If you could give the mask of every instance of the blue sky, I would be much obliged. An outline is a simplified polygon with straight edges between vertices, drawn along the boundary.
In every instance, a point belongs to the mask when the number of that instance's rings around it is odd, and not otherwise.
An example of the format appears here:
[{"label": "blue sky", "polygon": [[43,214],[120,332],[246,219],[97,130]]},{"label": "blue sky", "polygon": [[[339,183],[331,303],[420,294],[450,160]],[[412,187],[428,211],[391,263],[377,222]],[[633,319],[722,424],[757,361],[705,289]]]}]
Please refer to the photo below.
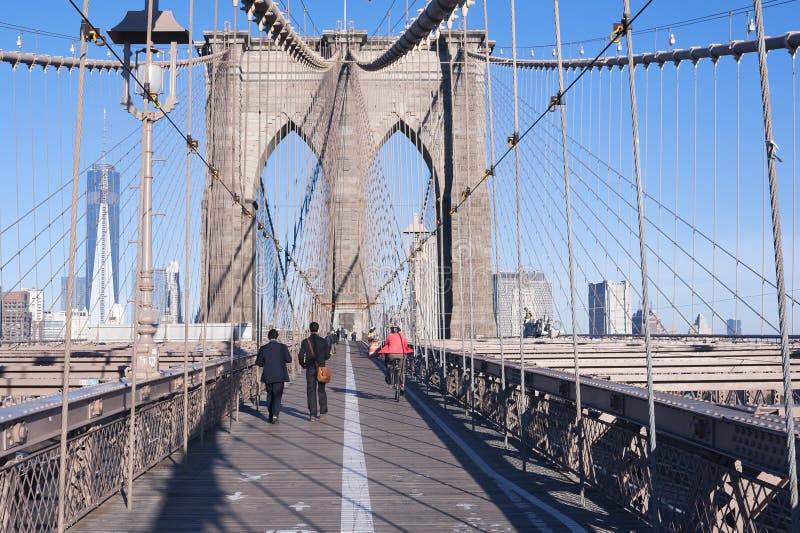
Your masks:
[{"label": "blue sky", "polygon": [[[688,190],[692,179],[692,67],[687,65],[680,67],[678,88],[674,65],[664,66],[663,162],[659,167],[656,131],[659,70],[638,73],[641,127],[647,118],[651,137],[644,147],[647,190],[658,197],[657,177],[660,171],[662,204],[674,206],[675,175],[680,176],[679,211],[688,217],[697,210],[697,227],[711,235],[716,225],[717,239],[731,249],[736,246],[731,220],[734,202],[730,185],[739,162],[743,186],[739,209],[742,224],[738,244],[747,261],[772,279],[770,218],[763,218],[762,134],[755,57],[749,57],[742,61],[742,155],[735,157],[735,62],[721,60],[718,71],[718,213],[716,223],[711,216],[709,176],[714,169],[709,140],[712,134],[711,95],[713,68],[704,62],[698,70],[698,174],[700,178],[696,197]],[[18,216],[17,195],[22,210],[44,194],[47,186],[54,188],[69,178],[71,154],[70,124],[74,122],[75,85],[67,74],[50,74],[47,89],[40,69],[29,72],[4,65],[0,66],[0,115],[20,133],[17,140],[0,145],[0,167],[7,173],[1,178],[9,193],[0,197],[0,219],[4,228]],[[669,32],[674,34],[678,48],[745,38],[747,21],[744,12],[692,24],[693,19],[747,7],[747,2],[697,2],[656,0],[637,22],[636,50],[666,49]],[[792,228],[792,208],[800,199],[791,195],[796,165],[792,159],[791,58],[783,51],[770,56],[776,135],[784,163],[779,166],[786,266],[790,291],[800,284],[800,261]],[[0,17],[0,49],[15,50],[20,25],[24,51],[68,56],[80,20],[68,0],[50,0],[46,17],[24,4],[12,3]],[[562,35],[567,56],[576,56],[581,45],[590,56],[603,46],[601,40],[621,14],[621,1],[561,0]],[[118,77],[93,73],[88,84],[90,106],[81,167],[99,157],[103,125],[103,108],[107,109],[107,137],[115,141],[136,130],[138,124],[118,108],[120,87]],[[554,38],[552,3],[517,0],[519,57],[549,57]],[[384,35],[387,31],[386,11],[393,5],[390,19],[396,36],[402,29],[406,0],[349,0],[348,15],[358,28]],[[769,36],[800,29],[800,1],[773,1],[765,11],[766,32]],[[629,130],[611,126],[624,134],[596,144],[587,137],[580,140],[625,174],[630,175]],[[309,32],[334,28],[342,16],[342,2],[304,0],[309,15],[304,23]],[[113,27],[128,9],[141,9],[142,0],[91,1],[90,19],[103,30]],[[497,42],[496,54],[510,55],[509,2],[496,0],[490,3],[490,37]],[[598,273],[588,269],[580,283],[621,276],[609,262],[619,251],[587,248],[598,256]],[[214,25],[213,1],[195,1],[195,40]],[[234,11],[229,0],[219,1],[218,27],[222,30],[236,12],[238,29],[247,29],[244,13]],[[570,114],[589,110],[589,76],[571,99]],[[188,1],[161,0],[161,9],[173,9],[179,22],[188,27]],[[691,260],[673,256],[668,242],[659,244],[665,263],[689,271]],[[626,108],[617,106],[619,75],[614,72],[613,104],[608,110],[609,119],[626,126],[621,117]],[[479,1],[468,14],[469,28],[483,27],[483,4]],[[712,287],[698,276],[695,282],[706,297],[725,298],[723,289]],[[668,297],[676,284],[664,264],[658,279]],[[761,285],[750,280],[751,286],[741,286],[760,311]],[[4,287],[29,265],[21,260],[6,269]],[[304,27],[302,1],[290,0],[296,27]],[[3,235],[2,258],[7,262],[16,237]],[[548,263],[532,252],[526,266],[545,269]],[[764,313],[774,319],[774,294],[765,295]],[[751,316],[745,319],[745,329],[758,334],[762,323]],[[674,314],[661,296],[652,298],[664,316]],[[165,172],[178,177],[182,165],[164,162]],[[195,87],[194,106],[198,117],[202,111],[202,96]],[[595,91],[601,79],[608,85],[608,71],[591,77]],[[661,223],[672,235],[674,222],[661,211]],[[677,228],[682,244],[690,244],[692,238],[685,228]],[[162,199],[178,196],[173,185],[165,184]],[[180,150],[179,145],[165,137],[164,150]],[[711,250],[698,249],[697,256],[710,263]],[[46,152],[37,140],[46,134],[51,141]],[[105,51],[90,46],[91,56],[105,58]],[[800,308],[796,311],[793,331],[800,332]],[[529,75],[521,79],[532,90],[537,82]],[[689,296],[677,294],[678,304],[689,306]],[[25,179],[32,174],[37,177],[32,191]],[[412,13],[425,2],[409,0]],[[159,259],[165,261],[181,254],[166,252]],[[553,281],[563,288],[564,280],[552,273]],[[649,113],[643,112],[645,94],[649,99]],[[577,229],[589,241],[589,228]],[[123,160],[124,148],[118,148],[115,155]],[[645,2],[632,1],[634,12]],[[514,265],[513,256],[506,254],[507,265]],[[675,143],[677,115],[680,141]],[[652,217],[659,217],[658,208],[652,207]],[[521,122],[526,127],[533,114]],[[720,312],[732,316],[733,308]],[[685,329],[676,318],[676,329]],[[33,231],[29,223],[21,231]]]},{"label": "blue sky", "polygon": [[[677,27],[677,23],[749,6],[745,1],[722,2],[716,1],[656,0],[637,21],[637,30],[661,28],[642,37],[639,46],[646,49],[652,48],[654,39],[664,48],[667,42],[667,27],[675,26],[676,46],[689,46],[712,42],[726,42],[729,38],[729,17]],[[564,42],[587,42],[608,35],[613,22],[620,18],[622,1],[561,0],[562,38]],[[78,20],[74,10],[67,0],[50,0],[47,7],[47,16],[23,3],[13,3],[5,7],[0,22],[19,25],[64,35],[75,35]],[[523,47],[542,47],[541,52],[550,53],[548,48],[554,41],[552,3],[517,0],[518,46]],[[357,28],[384,35],[387,31],[386,22],[377,26],[392,5],[391,21],[397,35],[403,27],[396,22],[405,19],[405,0],[349,0],[348,5],[348,19],[353,20]],[[337,21],[343,18],[343,2],[330,0],[281,0],[282,5],[289,3],[296,27],[303,28],[303,1],[310,15],[305,23],[310,34],[315,26],[319,30],[335,28]],[[144,0],[90,1],[91,20],[102,29],[113,27],[129,9],[141,9]],[[800,3],[779,1],[765,11],[766,34],[775,35],[794,29],[800,17]],[[503,47],[510,46],[509,2],[496,0],[490,3],[490,35]],[[35,51],[37,47],[41,53],[69,53],[70,41],[24,32],[25,50]],[[195,24],[198,38],[202,30],[214,28],[213,0],[195,0]],[[188,27],[188,0],[161,0],[161,9],[173,9],[179,22]],[[229,0],[220,0],[218,4],[218,23],[221,28],[232,21],[234,10]],[[18,30],[0,28],[0,49],[14,49]],[[469,11],[468,22],[470,27],[479,28],[483,26],[483,6],[481,0]],[[745,37],[746,19],[743,13],[733,17],[733,39]],[[424,5],[424,0],[409,0],[411,14]],[[238,27],[243,30],[245,23],[244,13],[238,12]],[[631,1],[633,12],[645,3],[640,0]],[[586,47],[588,54],[597,44]]]}]

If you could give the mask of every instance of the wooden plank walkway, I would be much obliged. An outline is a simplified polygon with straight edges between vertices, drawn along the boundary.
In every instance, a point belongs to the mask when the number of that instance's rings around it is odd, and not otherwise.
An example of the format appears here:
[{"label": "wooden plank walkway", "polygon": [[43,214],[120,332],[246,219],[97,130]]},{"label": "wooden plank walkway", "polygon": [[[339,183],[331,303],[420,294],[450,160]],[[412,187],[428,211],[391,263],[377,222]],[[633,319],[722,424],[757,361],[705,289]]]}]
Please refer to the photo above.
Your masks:
[{"label": "wooden plank walkway", "polygon": [[127,512],[123,498],[117,495],[72,528],[77,531],[451,531],[455,532],[558,531],[580,530],[625,531],[648,529],[635,517],[588,490],[586,508],[579,507],[576,484],[543,463],[531,462],[524,474],[515,450],[506,450],[496,432],[478,425],[473,433],[470,420],[452,406],[447,410],[410,384],[407,399],[395,404],[378,365],[367,358],[362,344],[350,343],[349,349],[341,343],[331,361],[334,378],[328,389],[330,415],[322,422],[308,422],[304,379],[287,386],[280,425],[267,424],[265,411],[244,407],[238,423],[226,424],[207,435],[204,444],[194,440],[187,458],[178,455],[163,462],[135,482],[133,512]]},{"label": "wooden plank walkway", "polygon": [[[690,339],[654,337],[653,345],[654,388],[666,392],[709,391],[755,391],[782,390],[782,372],[780,350],[778,344],[748,340],[736,340],[728,338]],[[644,340],[640,336],[625,339],[580,337],[578,344],[582,375],[638,386],[645,386],[647,382]],[[553,338],[527,338],[523,341],[526,364],[573,373],[574,361],[571,337]],[[501,340],[497,339],[474,339],[475,354],[500,359]],[[503,351],[507,362],[515,363],[519,361],[519,338],[503,339]],[[793,339],[790,343],[790,353],[793,358],[792,378],[795,388],[800,387],[800,366],[796,363],[800,355],[800,342]],[[443,343],[445,351],[461,354],[464,349],[464,340],[450,339]]]}]

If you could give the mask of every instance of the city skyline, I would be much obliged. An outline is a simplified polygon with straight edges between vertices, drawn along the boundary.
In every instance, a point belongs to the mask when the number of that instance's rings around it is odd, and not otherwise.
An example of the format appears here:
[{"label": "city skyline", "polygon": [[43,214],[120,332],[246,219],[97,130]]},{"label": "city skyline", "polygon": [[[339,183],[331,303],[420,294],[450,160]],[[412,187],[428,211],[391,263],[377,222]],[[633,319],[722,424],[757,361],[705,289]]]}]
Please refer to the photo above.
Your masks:
[{"label": "city skyline", "polygon": [[[734,241],[734,214],[738,209],[720,209],[719,220],[711,220],[711,210],[692,208],[688,193],[693,176],[697,175],[697,206],[723,204],[732,200],[736,190],[734,178],[737,174],[736,159],[721,151],[713,162],[709,144],[710,102],[707,94],[699,94],[698,162],[694,165],[689,155],[691,147],[689,141],[693,97],[690,69],[675,69],[669,64],[659,71],[651,68],[645,79],[638,80],[644,97],[650,97],[649,139],[642,138],[642,157],[645,192],[664,205],[659,207],[654,200],[647,201],[648,212],[654,221],[669,217],[667,209],[673,207],[684,220],[693,220],[692,211],[696,212],[696,226],[707,235],[712,235],[712,225],[719,228],[719,239],[731,252],[738,247],[744,255],[759,248],[762,235],[761,219],[767,220],[757,202],[743,202],[738,210],[740,219],[753,222],[741,226],[738,241]],[[711,283],[701,267],[682,257],[674,260],[666,256],[675,249],[668,239],[686,230],[665,231],[666,235],[660,235],[650,226],[648,230],[650,235],[649,243],[653,251],[649,253],[652,307],[669,329],[686,330],[701,309],[715,332],[720,333],[726,330],[726,317],[737,316],[742,322],[742,330],[749,333],[772,333],[777,320],[774,289],[762,283],[758,276],[763,274],[768,280],[775,276],[769,253],[762,262],[760,250],[737,260],[716,257],[716,274],[722,282]],[[578,288],[590,279],[630,277],[633,302],[638,300],[641,283],[636,279],[638,266],[627,259],[624,249],[614,243],[607,250],[598,244],[589,230],[598,223],[590,219],[586,225],[576,216],[576,255]],[[81,160],[91,171],[91,162],[102,160],[103,142],[108,148],[108,153],[113,155],[113,146],[135,128],[135,122],[118,109],[116,91],[120,81],[111,75],[106,82],[105,89],[92,95],[98,103],[97,109],[88,110],[87,121],[94,134],[86,136]],[[741,197],[747,199],[763,198],[758,184],[763,183],[760,158],[753,155],[763,144],[758,135],[761,126],[758,108],[742,110],[742,130],[751,133],[743,139],[743,147],[753,147],[742,154],[740,167]],[[543,239],[534,245],[549,247],[545,254],[530,250],[535,246],[525,243],[525,254],[540,255],[532,260],[524,260],[529,270],[547,271],[553,286],[556,314],[563,324],[569,310],[569,290],[565,267],[560,269],[558,253],[564,254],[559,241],[552,244]],[[719,146],[736,146],[734,110],[735,104],[735,62],[722,58],[719,63],[719,109],[729,111],[719,113]],[[532,19],[531,25],[519,29],[520,57],[530,58],[532,50],[535,58],[550,57],[550,47],[546,41],[552,37],[552,29]],[[730,22],[723,18],[696,27],[692,25],[673,30],[677,37],[676,47],[686,47],[700,43],[701,28],[704,41],[710,30],[718,42],[727,42]],[[608,32],[596,21],[565,12],[565,40],[573,44],[566,47],[565,54],[577,55],[577,43],[587,35],[601,36]],[[54,156],[47,167],[41,164],[32,169],[26,147],[23,141],[19,161],[19,178],[21,182],[46,175],[53,190],[63,185],[59,180],[70,173],[54,163]],[[134,291],[135,277],[131,273],[135,257],[135,246],[120,245],[130,249],[114,273],[116,298]],[[789,138],[789,122],[787,118],[788,83],[774,83],[773,88],[776,104],[776,135],[783,139]],[[627,151],[619,149],[620,143],[617,139],[603,137],[604,145],[594,147],[614,169],[625,170],[630,167]],[[139,7],[135,0],[93,7],[93,16],[108,28],[117,23],[125,10]],[[509,57],[509,23],[498,12],[490,15],[490,35],[498,40],[494,55]],[[757,96],[758,87],[752,54],[742,59],[742,99],[751,99]],[[385,15],[374,5],[353,6],[350,17],[356,21],[356,27],[367,27],[377,23]],[[69,55],[69,43],[62,40],[49,41],[43,36],[34,40],[30,32],[24,34],[22,50],[32,51],[35,43],[43,50],[62,50],[64,55]],[[767,9],[767,33],[780,34],[791,26],[784,14],[789,13],[788,8],[778,6]],[[663,131],[656,131],[657,117],[653,112],[660,78],[668,81],[680,79],[680,83],[666,83],[663,97],[665,102]],[[787,290],[798,299],[800,271],[794,264],[799,262],[787,249]],[[319,14],[318,28],[333,27],[341,14],[338,6],[320,5],[314,11]],[[666,28],[655,25],[652,40],[639,40],[641,49],[669,49]],[[6,280],[15,270],[24,273],[32,271],[35,260],[29,255],[22,254],[5,271]],[[66,271],[60,256],[53,262],[62,269],[45,291],[49,309],[57,305],[58,277]],[[652,19],[661,23],[671,19],[673,10],[667,6],[655,6],[645,14],[642,23]],[[603,94],[612,100],[607,88],[612,86],[612,78],[604,72],[599,75],[589,73],[584,80],[593,80],[595,88],[602,82]],[[74,99],[65,102],[59,115],[50,120],[74,121]],[[747,39],[744,16],[733,19],[733,39]],[[209,9],[204,9],[197,12],[196,25],[207,29],[214,22]],[[185,24],[189,16],[184,5],[164,3],[163,7],[174,10],[178,21]],[[700,264],[711,266],[715,261],[714,251],[698,249],[695,256]],[[800,331],[800,315],[797,304],[790,304],[790,317],[793,335]],[[773,76],[789,65],[789,59],[782,54],[774,54]],[[579,331],[588,332],[584,298],[579,298]],[[613,108],[595,118],[605,122],[623,112],[617,105],[615,88]],[[500,257],[500,270],[511,270],[515,255],[506,250]],[[588,119],[588,106],[572,100],[569,117],[573,121],[573,110]],[[33,99],[42,99],[38,70],[29,73],[33,82]],[[40,138],[42,131],[29,132],[21,116],[19,122],[20,138]],[[2,211],[2,226],[7,227],[17,209],[9,203]],[[478,8],[468,18],[470,28],[479,28],[483,22]],[[523,223],[527,229],[536,224],[534,211],[528,208],[523,215]],[[125,186],[136,185],[135,173],[126,172],[123,178],[131,183],[120,183],[120,196],[124,195]],[[36,272],[23,275],[17,286],[34,286]],[[787,242],[792,226],[788,209],[784,209],[783,225]],[[701,83],[708,81],[710,72],[701,65],[696,71]],[[231,10],[220,8],[219,26],[223,28],[225,20],[230,20]],[[122,243],[135,238],[135,222],[121,237]],[[189,290],[191,309],[199,308],[197,290]],[[615,216],[613,209],[605,208],[606,222],[614,229]],[[105,129],[104,109],[108,109],[108,140],[104,143],[100,132]],[[542,178],[528,163],[523,166],[534,182]],[[4,34],[11,49],[18,32],[0,32],[0,39]],[[90,268],[89,261],[77,261],[76,275]],[[52,21],[26,21],[19,19],[20,25],[24,22],[29,26],[56,24]],[[194,267],[188,274],[194,286],[199,278],[199,267]],[[79,231],[78,246],[87,246],[90,236]],[[788,169],[792,162],[785,148],[780,155],[786,162],[782,169]],[[711,189],[711,176],[718,175],[719,187],[715,194]],[[593,41],[583,41],[587,54],[597,45]],[[65,7],[55,6],[56,11],[65,16],[73,14]],[[12,15],[27,16],[24,10],[11,6]],[[682,285],[680,277],[684,277],[698,295],[693,293]],[[520,12],[530,14],[535,10],[533,6],[520,6]],[[662,164],[657,156],[662,137],[664,142]],[[21,231],[23,243],[32,229],[26,226]],[[13,240],[4,240],[4,250],[14,249]],[[675,132],[687,134],[676,147]],[[396,23],[404,15],[395,8],[393,17]],[[679,243],[687,250],[691,248],[689,237]],[[4,153],[0,152],[10,162],[15,158],[10,150]],[[585,10],[601,12],[602,7],[591,5]],[[3,80],[9,88],[14,81],[10,75]],[[199,183],[192,196],[198,198],[202,189]],[[674,198],[659,190],[679,192]],[[86,288],[85,295],[89,309],[90,288]],[[642,122],[647,121],[646,108],[642,108]],[[782,170],[783,184],[788,179],[787,170]],[[132,305],[125,304],[126,314],[131,315]],[[90,48],[90,55],[97,56],[101,51]],[[618,81],[617,73],[613,72],[613,87]],[[19,76],[20,88],[28,82]],[[165,200],[162,210],[173,207]],[[554,196],[550,203],[557,204],[560,199]],[[742,267],[746,263],[757,275]],[[199,250],[193,249],[193,257],[199,257]],[[168,194],[156,194],[160,198],[168,199]],[[596,269],[589,259],[595,259],[598,264]],[[34,120],[40,113],[33,108]],[[726,289],[737,290],[736,297]],[[78,217],[89,219],[82,211]],[[182,262],[182,256],[170,253]],[[193,235],[200,234],[195,225]],[[623,233],[622,241],[631,237]],[[166,264],[163,256],[158,264]],[[28,201],[22,194],[22,204]],[[698,274],[693,280],[692,270]],[[25,204],[18,208],[24,212]],[[512,205],[502,201],[500,205]],[[674,267],[678,275],[671,273]],[[522,122],[530,121],[523,116]],[[739,288],[735,287],[738,276]],[[50,102],[55,102],[51,93]],[[82,195],[86,186],[82,184]],[[156,219],[156,224],[164,223]]]}]

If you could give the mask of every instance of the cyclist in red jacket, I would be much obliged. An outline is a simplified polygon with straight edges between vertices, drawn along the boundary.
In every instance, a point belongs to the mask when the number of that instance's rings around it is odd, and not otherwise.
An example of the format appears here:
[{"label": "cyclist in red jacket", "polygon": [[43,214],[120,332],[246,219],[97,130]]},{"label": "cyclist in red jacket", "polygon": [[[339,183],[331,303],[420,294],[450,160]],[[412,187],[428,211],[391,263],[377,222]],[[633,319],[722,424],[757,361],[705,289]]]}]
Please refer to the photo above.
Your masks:
[{"label": "cyclist in red jacket", "polygon": [[400,369],[401,390],[401,394],[404,394],[405,380],[405,355],[414,352],[408,345],[407,339],[401,332],[398,326],[391,327],[391,333],[387,337],[382,348],[377,352],[385,356],[386,368],[385,379],[387,384],[390,383],[390,376],[389,371],[391,363],[398,364]]}]

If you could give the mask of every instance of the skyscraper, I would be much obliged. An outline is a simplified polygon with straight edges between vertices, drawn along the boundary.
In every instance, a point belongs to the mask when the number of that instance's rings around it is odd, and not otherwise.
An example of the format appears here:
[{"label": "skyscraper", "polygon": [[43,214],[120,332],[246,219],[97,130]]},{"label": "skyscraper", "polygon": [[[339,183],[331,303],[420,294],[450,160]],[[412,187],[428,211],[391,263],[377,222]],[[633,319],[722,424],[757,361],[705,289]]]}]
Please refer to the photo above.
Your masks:
[{"label": "skyscraper", "polygon": [[708,335],[712,334],[712,328],[707,322],[705,318],[702,314],[698,314],[694,323],[690,325],[688,333],[690,334],[703,335]]},{"label": "skyscraper", "polygon": [[44,291],[41,289],[21,289],[29,293],[29,310],[31,314],[31,339],[35,341],[41,340],[41,327],[44,316]]},{"label": "skyscraper", "polygon": [[[494,295],[493,307],[499,334],[505,337],[518,336],[520,334],[524,318],[524,310],[520,309],[519,284],[519,276],[517,272],[501,272],[493,275]],[[552,318],[554,310],[552,290],[552,284],[541,271],[522,272],[521,291],[522,308],[528,307],[534,320],[546,316]]]},{"label": "skyscraper", "polygon": [[[663,334],[667,333],[666,329],[658,315],[651,310],[649,313],[648,326],[649,324],[650,334]],[[635,335],[643,335],[644,333],[642,317],[643,319],[643,309],[638,309],[631,318],[632,326],[632,333]]]},{"label": "skyscraper", "polygon": [[1,325],[0,333],[4,341],[9,342],[27,342],[31,340],[32,326],[32,317],[30,309],[30,293],[25,290],[0,293],[0,305]]},{"label": "skyscraper", "polygon": [[727,329],[727,335],[742,335],[742,327],[741,320],[731,318],[726,321]]},{"label": "skyscraper", "polygon": [[119,291],[119,222],[120,175],[111,164],[95,164],[87,173],[87,237],[85,270],[87,287],[84,306],[89,309],[94,323],[103,322],[112,305],[117,302]]},{"label": "skyscraper", "polygon": [[164,293],[165,299],[164,312],[161,319],[161,323],[182,323],[181,292],[179,274],[179,266],[178,262],[173,260],[169,264],[165,272],[165,286]]},{"label": "skyscraper", "polygon": [[154,289],[151,296],[153,309],[157,316],[157,321],[161,323],[161,318],[165,316],[167,309],[166,280],[166,273],[165,269],[153,269],[153,285]]},{"label": "skyscraper", "polygon": [[60,305],[62,311],[66,311],[69,309],[75,309],[77,310],[86,309],[86,305],[89,299],[89,296],[87,290],[87,281],[85,277],[81,276],[76,276],[73,290],[72,305],[68,307],[67,302],[68,277],[61,277]]},{"label": "skyscraper", "polygon": [[630,285],[627,281],[616,282],[606,280],[596,284],[590,283],[588,289],[589,335],[598,335],[630,334],[632,330],[631,314]]}]

